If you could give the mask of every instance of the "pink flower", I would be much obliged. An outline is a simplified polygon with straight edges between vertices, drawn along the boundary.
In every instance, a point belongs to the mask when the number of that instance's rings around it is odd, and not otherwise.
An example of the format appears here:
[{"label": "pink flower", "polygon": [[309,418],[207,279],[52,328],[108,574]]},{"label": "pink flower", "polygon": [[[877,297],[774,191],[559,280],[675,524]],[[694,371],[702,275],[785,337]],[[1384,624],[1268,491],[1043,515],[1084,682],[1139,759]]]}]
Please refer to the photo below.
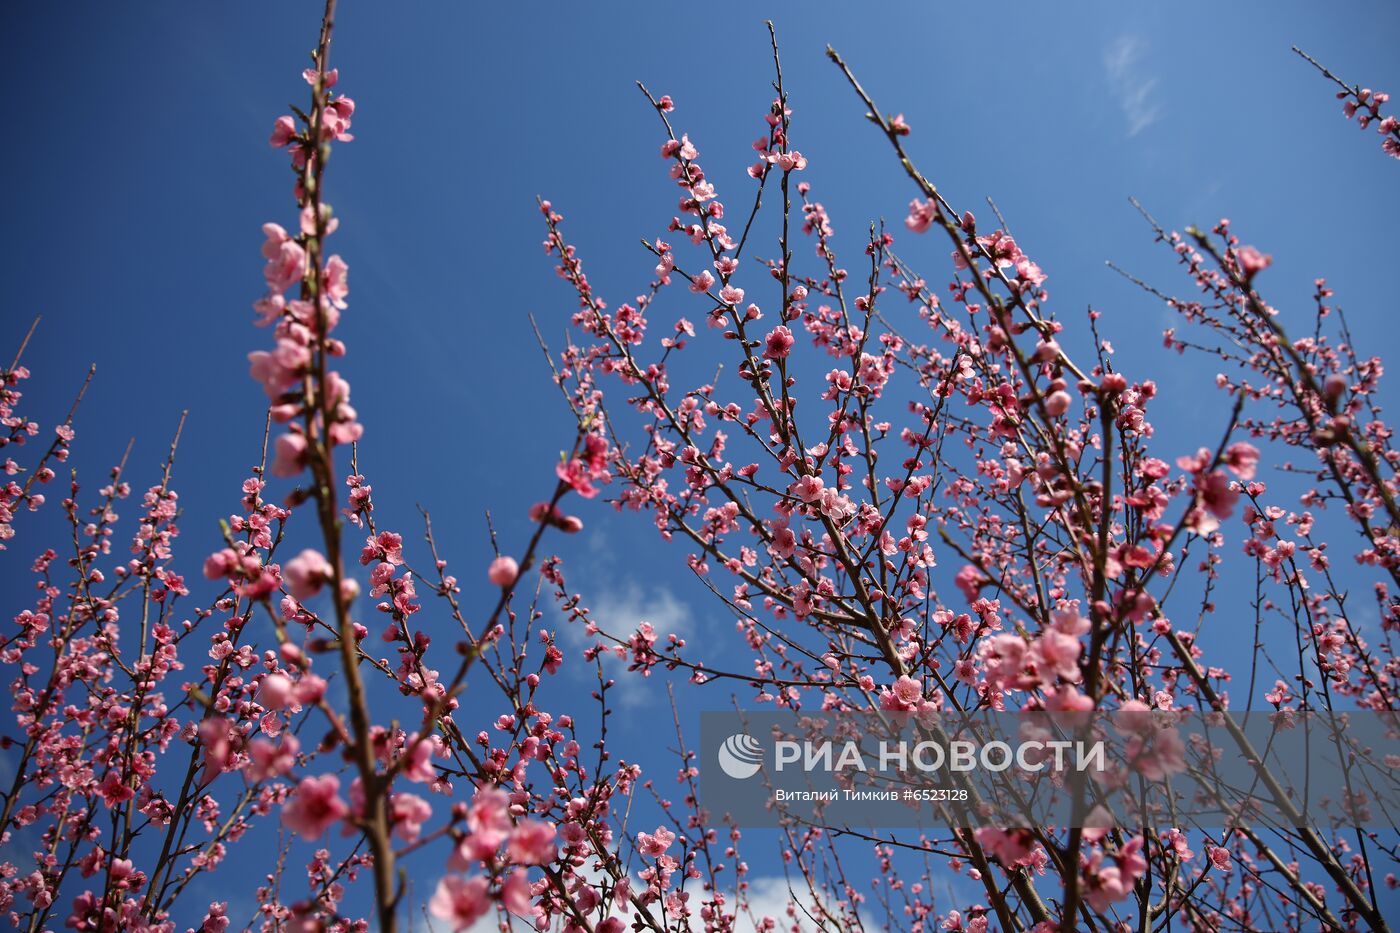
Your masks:
[{"label": "pink flower", "polygon": [[266,237],[262,252],[267,261],[264,271],[264,277],[271,293],[281,293],[304,278],[307,270],[307,257],[303,248],[289,237],[285,229],[275,223],[264,224],[263,231]]},{"label": "pink flower", "polygon": [[698,294],[707,292],[714,283],[715,277],[708,271],[706,270],[701,272],[693,278],[689,287],[691,291]]},{"label": "pink flower", "polygon": [[231,548],[225,548],[206,557],[203,568],[204,575],[207,579],[214,580],[226,577],[239,563],[238,555]]},{"label": "pink flower", "polygon": [[807,475],[802,477],[791,486],[790,491],[797,496],[805,503],[811,503],[820,499],[824,486],[824,482],[820,477]]},{"label": "pink flower", "polygon": [[1050,629],[1043,632],[1032,644],[1030,650],[1038,661],[1039,673],[1043,683],[1047,685],[1053,684],[1055,675],[1066,681],[1075,682],[1080,679],[1078,661],[1082,647],[1080,641],[1073,636],[1054,629]]},{"label": "pink flower", "polygon": [[340,784],[338,776],[332,773],[317,777],[307,777],[300,781],[290,802],[285,805],[282,811],[282,821],[290,828],[306,839],[316,839],[323,835],[329,827],[348,815],[349,808],[338,792]]},{"label": "pink flower", "polygon": [[937,205],[935,201],[922,201],[915,199],[910,202],[909,213],[905,221],[906,227],[915,233],[923,233],[928,230],[937,216]]},{"label": "pink flower", "polygon": [[1248,481],[1254,479],[1260,454],[1259,450],[1247,442],[1237,442],[1230,445],[1224,456],[1223,461],[1241,480]]},{"label": "pink flower", "polygon": [[258,699],[263,706],[269,709],[279,709],[286,705],[292,694],[293,686],[292,681],[284,674],[272,673],[263,677],[259,686]]},{"label": "pink flower", "polygon": [[1347,378],[1340,374],[1334,373],[1327,376],[1323,383],[1322,392],[1325,398],[1330,401],[1335,401],[1348,391],[1349,385]]},{"label": "pink flower", "polygon": [[[333,69],[328,72],[324,73],[323,88],[329,89],[335,86],[338,81],[338,69]],[[303,71],[302,75],[307,84],[314,87],[318,77],[322,77],[321,73],[312,68],[308,68]]]},{"label": "pink flower", "polygon": [[780,153],[774,156],[773,160],[776,165],[785,172],[799,171],[803,169],[807,166],[807,159],[799,152],[795,150],[787,153]]},{"label": "pink flower", "polygon": [[1231,487],[1231,482],[1222,471],[1216,470],[1205,476],[1198,477],[1196,485],[1197,508],[1189,520],[1190,525],[1199,533],[1207,534],[1216,530],[1222,520],[1230,517],[1240,493]]},{"label": "pink flower", "polygon": [[402,765],[402,772],[406,780],[418,783],[429,783],[438,779],[438,773],[432,762],[432,758],[441,752],[443,745],[442,739],[434,733],[421,741],[418,733],[413,733],[407,739],[405,747],[408,758]]},{"label": "pink flower", "polygon": [[1231,860],[1229,851],[1223,847],[1211,846],[1207,846],[1207,852],[1208,858],[1212,866],[1220,871],[1228,873],[1231,869]]},{"label": "pink flower", "polygon": [[306,549],[285,564],[282,569],[283,578],[287,589],[297,600],[304,601],[315,595],[333,575],[333,568],[321,553],[313,549]]},{"label": "pink flower", "polygon": [[1130,839],[1112,859],[1112,864],[1105,865],[1103,854],[1096,851],[1084,867],[1085,881],[1085,899],[1096,912],[1103,913],[1114,903],[1125,899],[1130,895],[1137,880],[1146,871],[1147,863],[1141,853],[1144,838],[1137,836]]},{"label": "pink flower", "polygon": [[501,885],[500,896],[501,903],[509,913],[524,918],[531,914],[531,888],[526,870],[518,869],[507,876]]},{"label": "pink flower", "polygon": [[892,688],[882,692],[880,699],[880,709],[891,711],[905,711],[918,710],[924,699],[922,682],[903,674],[895,683]]},{"label": "pink flower", "polygon": [[294,695],[297,701],[304,705],[314,705],[320,702],[324,695],[327,685],[325,680],[318,676],[310,673],[304,673],[297,681],[294,691]]},{"label": "pink flower", "polygon": [[977,599],[981,588],[990,582],[974,565],[969,564],[963,566],[955,576],[954,583],[970,603]]},{"label": "pink flower", "polygon": [[118,771],[114,769],[108,771],[99,787],[98,792],[106,806],[113,807],[134,797],[134,792],[131,787],[127,785]]},{"label": "pink flower", "polygon": [[1065,390],[1057,390],[1046,397],[1045,406],[1048,413],[1053,417],[1057,417],[1066,413],[1072,405],[1072,397]]},{"label": "pink flower", "polygon": [[269,142],[272,147],[281,148],[290,144],[296,136],[296,127],[292,117],[288,115],[283,115],[276,120]]},{"label": "pink flower", "polygon": [[309,347],[293,339],[279,338],[273,352],[255,351],[248,354],[251,377],[262,384],[268,397],[273,400],[292,387],[308,369],[312,359]]},{"label": "pink flower", "polygon": [[227,916],[227,902],[217,902],[211,904],[200,928],[200,933],[225,933],[230,924],[230,920]]},{"label": "pink flower", "polygon": [[467,929],[485,914],[489,906],[488,883],[487,878],[479,876],[469,878],[459,875],[448,875],[441,880],[429,903],[429,909],[434,916],[446,922],[456,931]]},{"label": "pink flower", "polygon": [[347,305],[345,300],[348,294],[348,266],[339,255],[332,255],[327,259],[323,277],[323,281],[326,293],[332,305],[339,309],[345,309]]},{"label": "pink flower", "polygon": [[556,827],[551,823],[540,820],[525,820],[514,828],[507,847],[507,857],[513,862],[524,865],[538,865],[547,863],[553,860],[556,854]]},{"label": "pink flower", "polygon": [[1236,256],[1245,278],[1250,279],[1259,272],[1271,265],[1273,257],[1262,253],[1256,248],[1252,246],[1243,246],[1236,251]]},{"label": "pink flower", "polygon": [[327,138],[331,138],[337,141],[348,142],[353,140],[353,136],[348,132],[355,107],[353,100],[342,95],[329,102],[322,113],[322,135]]},{"label": "pink flower", "polygon": [[643,832],[638,834],[637,844],[642,855],[653,858],[658,858],[663,855],[676,838],[675,833],[663,827],[658,827],[654,834]]},{"label": "pink flower", "polygon": [[583,522],[579,518],[563,514],[557,507],[552,507],[548,502],[538,502],[530,507],[527,514],[532,521],[549,524],[566,533],[576,533],[582,530]]},{"label": "pink flower", "polygon": [[283,735],[281,744],[275,745],[265,739],[256,739],[248,746],[249,760],[247,767],[248,778],[253,781],[289,774],[294,766],[300,749],[299,741],[294,734],[289,732]]},{"label": "pink flower", "polygon": [[780,325],[769,332],[766,338],[766,347],[763,356],[769,359],[783,359],[787,357],[795,343],[795,339],[788,327]]},{"label": "pink flower", "polygon": [[275,445],[275,457],[269,471],[275,476],[290,477],[299,475],[305,467],[305,459],[308,447],[305,437],[298,433],[288,433],[278,436]]},{"label": "pink flower", "polygon": [[769,548],[778,556],[782,558],[791,558],[795,552],[797,543],[795,534],[785,522],[775,523],[772,532],[772,543]]},{"label": "pink flower", "polygon": [[582,459],[575,458],[566,462],[561,463],[556,466],[556,475],[579,495],[585,498],[591,498],[597,495],[598,490],[592,481],[595,477],[594,473]]},{"label": "pink flower", "polygon": [[500,587],[509,587],[515,583],[519,575],[519,565],[511,556],[499,556],[490,563],[488,570],[488,577],[491,583]]},{"label": "pink flower", "polygon": [[422,798],[410,793],[399,793],[392,796],[390,808],[390,816],[394,826],[394,832],[407,843],[415,842],[419,837],[422,827],[432,816],[432,809],[430,804]]},{"label": "pink flower", "polygon": [[509,799],[507,793],[490,785],[479,787],[468,807],[466,823],[469,833],[462,840],[450,864],[461,866],[473,860],[484,860],[492,858],[501,844],[505,842],[512,827],[508,809]]},{"label": "pink flower", "polygon": [[1036,846],[1035,839],[1030,830],[1022,828],[1015,828],[1007,830],[993,827],[983,827],[974,832],[977,843],[1009,869],[1032,862],[1032,854]]},{"label": "pink flower", "polygon": [[202,721],[198,727],[199,743],[203,751],[203,757],[207,781],[218,774],[231,769],[237,753],[236,736],[229,721],[221,716],[213,716]]}]

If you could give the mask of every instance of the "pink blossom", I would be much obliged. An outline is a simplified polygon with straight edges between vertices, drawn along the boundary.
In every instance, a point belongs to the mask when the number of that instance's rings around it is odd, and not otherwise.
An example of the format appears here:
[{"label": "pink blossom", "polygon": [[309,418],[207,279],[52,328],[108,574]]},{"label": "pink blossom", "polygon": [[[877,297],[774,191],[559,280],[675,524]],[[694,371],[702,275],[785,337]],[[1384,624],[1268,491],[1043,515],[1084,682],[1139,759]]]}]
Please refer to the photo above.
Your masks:
[{"label": "pink blossom", "polygon": [[280,744],[275,744],[265,739],[256,739],[249,744],[247,773],[250,780],[257,781],[289,774],[295,765],[300,748],[300,742],[294,734],[287,732],[282,737]]},{"label": "pink blossom", "polygon": [[805,503],[812,503],[820,499],[824,486],[823,480],[819,476],[807,475],[802,477],[791,486],[790,491]]},{"label": "pink blossom", "polygon": [[1146,872],[1147,864],[1141,853],[1143,846],[1143,837],[1137,836],[1129,840],[1109,862],[1105,863],[1103,854],[1096,851],[1084,867],[1085,899],[1094,910],[1100,913],[1106,912],[1112,904],[1126,899],[1132,892],[1137,880]]},{"label": "pink blossom", "polygon": [[340,780],[335,773],[303,778],[298,784],[291,800],[282,809],[282,821],[305,839],[316,839],[323,835],[330,826],[342,819],[349,813],[349,808],[339,794]]},{"label": "pink blossom", "polygon": [[923,686],[920,681],[906,675],[902,675],[897,679],[892,688],[883,691],[880,698],[880,705],[881,709],[892,711],[910,711],[919,709],[924,701]]},{"label": "pink blossom", "polygon": [[779,168],[785,172],[799,171],[807,167],[807,159],[799,152],[794,150],[790,152],[777,154],[773,157],[773,161]]},{"label": "pink blossom", "polygon": [[795,338],[787,326],[779,325],[769,332],[766,338],[766,346],[763,356],[769,359],[783,359],[787,357],[795,343]]},{"label": "pink blossom", "polygon": [[391,819],[394,824],[394,832],[406,842],[415,842],[419,837],[422,827],[432,816],[432,807],[426,800],[411,793],[396,793],[391,797],[390,808]]},{"label": "pink blossom", "polygon": [[642,832],[638,834],[637,841],[638,848],[642,855],[652,858],[658,858],[662,856],[674,841],[676,837],[675,833],[663,827],[658,827],[654,833]]},{"label": "pink blossom", "polygon": [[488,880],[481,876],[467,877],[460,875],[447,875],[440,881],[429,903],[429,909],[434,916],[448,923],[454,931],[464,930],[471,926],[486,913],[490,905]]},{"label": "pink blossom", "polygon": [[348,132],[355,107],[354,101],[342,95],[332,100],[327,104],[322,113],[322,135],[340,142],[348,142],[353,140],[353,136]]},{"label": "pink blossom", "polygon": [[239,563],[238,555],[231,548],[225,548],[212,554],[206,558],[203,567],[204,576],[209,579],[214,580],[226,577]]},{"label": "pink blossom", "polygon": [[315,69],[308,68],[303,71],[302,75],[307,84],[314,87],[318,78],[323,78],[323,88],[329,89],[335,86],[338,81],[338,69],[333,69],[323,74]]},{"label": "pink blossom", "polygon": [[986,585],[989,581],[976,566],[969,564],[963,566],[955,576],[955,584],[970,603],[976,600],[982,586]]},{"label": "pink blossom", "polygon": [[1047,685],[1051,684],[1055,676],[1070,682],[1077,682],[1080,678],[1078,662],[1082,646],[1077,638],[1060,631],[1048,629],[1035,639],[1030,648],[1038,663],[1042,680]]},{"label": "pink blossom", "polygon": [[488,577],[491,583],[499,587],[509,587],[515,583],[519,575],[519,565],[511,556],[498,556],[490,564],[488,568]]},{"label": "pink blossom", "polygon": [[1030,830],[1022,828],[1004,829],[992,827],[984,827],[976,830],[974,836],[979,844],[1006,867],[1011,868],[1029,864],[1036,846],[1035,837]]},{"label": "pink blossom", "polygon": [[517,869],[506,876],[501,885],[500,898],[502,906],[510,913],[522,918],[528,918],[531,913],[531,886],[528,879],[528,873],[522,869]]},{"label": "pink blossom", "polygon": [[315,674],[305,673],[295,682],[294,695],[297,701],[304,705],[315,705],[323,698],[327,685],[325,680]]},{"label": "pink blossom", "polygon": [[274,148],[281,148],[290,144],[295,138],[297,131],[293,118],[289,115],[282,115],[276,121],[269,142]]},{"label": "pink blossom", "polygon": [[530,507],[528,514],[532,521],[549,524],[566,533],[576,533],[583,529],[583,522],[578,517],[566,515],[557,508],[546,502],[539,502]]},{"label": "pink blossom", "polygon": [[120,772],[116,768],[107,772],[98,788],[98,793],[106,806],[113,807],[134,797],[134,792],[131,787],[126,784]]},{"label": "pink blossom", "polygon": [[524,820],[512,830],[507,848],[507,857],[514,863],[528,865],[539,865],[552,861],[556,853],[556,829],[554,824],[540,820]]},{"label": "pink blossom", "polygon": [[1236,251],[1236,256],[1245,278],[1251,278],[1259,272],[1271,265],[1272,257],[1261,252],[1253,246],[1243,246]]},{"label": "pink blossom", "polygon": [[289,432],[279,436],[275,442],[275,451],[274,462],[269,469],[273,476],[290,477],[299,475],[305,467],[305,459],[308,447],[305,437],[299,433]]},{"label": "pink blossom", "polygon": [[212,716],[201,721],[198,729],[199,743],[203,753],[203,760],[206,771],[205,780],[211,780],[216,775],[233,768],[238,749],[239,737],[233,730],[232,725],[227,719],[221,716]]},{"label": "pink blossom", "polygon": [[323,282],[326,294],[334,308],[343,310],[347,307],[346,300],[348,293],[348,266],[339,255],[332,255],[327,259],[323,277]]},{"label": "pink blossom", "polygon": [[908,215],[905,221],[906,227],[915,233],[923,233],[928,230],[938,215],[938,208],[935,200],[923,201],[916,198],[910,202]]},{"label": "pink blossom", "polygon": [[269,709],[279,709],[286,705],[292,695],[293,683],[288,677],[280,673],[272,673],[263,677],[259,686],[258,699],[263,706]]},{"label": "pink blossom", "polygon": [[572,489],[585,498],[591,498],[597,494],[597,488],[592,485],[591,478],[586,466],[581,460],[573,459],[556,466],[556,475]]},{"label": "pink blossom", "polygon": [[1257,448],[1246,442],[1234,442],[1226,451],[1222,461],[1242,480],[1247,481],[1254,479],[1260,454]]},{"label": "pink blossom", "polygon": [[1053,417],[1058,417],[1066,413],[1072,405],[1072,399],[1068,392],[1060,389],[1046,396],[1045,406],[1048,413]]},{"label": "pink blossom", "polygon": [[333,569],[326,559],[319,551],[307,548],[282,566],[282,575],[288,592],[299,601],[304,601],[317,594],[333,575]]},{"label": "pink blossom", "polygon": [[307,270],[307,256],[302,246],[289,237],[285,229],[275,223],[264,224],[263,230],[266,238],[262,251],[267,261],[264,271],[264,276],[269,289],[272,293],[281,293],[304,278]]},{"label": "pink blossom", "polygon": [[402,763],[402,772],[405,779],[419,783],[429,783],[438,779],[438,773],[432,762],[433,757],[442,753],[443,741],[438,735],[432,734],[420,739],[419,733],[412,733],[405,742],[405,753],[408,759]]},{"label": "pink blossom", "polygon": [[1229,851],[1223,847],[1215,846],[1207,846],[1207,855],[1210,862],[1213,867],[1218,870],[1227,873],[1231,870],[1231,859]]},{"label": "pink blossom", "polygon": [[1210,533],[1218,528],[1222,520],[1230,517],[1240,494],[1238,490],[1233,489],[1231,482],[1222,471],[1217,470],[1198,478],[1196,485],[1196,492],[1198,507],[1193,514],[1191,521],[1192,525],[1197,532],[1204,534]]},{"label": "pink blossom", "polygon": [[493,786],[479,787],[467,809],[467,827],[470,833],[462,840],[458,851],[464,860],[481,860],[491,858],[506,839],[511,829],[511,822],[508,810],[509,799],[505,792]]}]

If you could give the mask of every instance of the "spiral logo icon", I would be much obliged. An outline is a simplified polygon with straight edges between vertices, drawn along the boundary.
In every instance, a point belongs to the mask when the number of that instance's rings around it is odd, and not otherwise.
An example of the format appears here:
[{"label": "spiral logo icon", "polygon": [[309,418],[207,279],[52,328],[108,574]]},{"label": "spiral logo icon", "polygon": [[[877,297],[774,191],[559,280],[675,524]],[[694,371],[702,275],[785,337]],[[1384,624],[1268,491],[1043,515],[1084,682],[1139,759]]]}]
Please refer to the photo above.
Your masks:
[{"label": "spiral logo icon", "polygon": [[738,733],[731,736],[723,742],[718,750],[717,757],[720,768],[729,777],[740,780],[750,778],[760,770],[763,762],[763,748],[757,740],[745,733]]}]

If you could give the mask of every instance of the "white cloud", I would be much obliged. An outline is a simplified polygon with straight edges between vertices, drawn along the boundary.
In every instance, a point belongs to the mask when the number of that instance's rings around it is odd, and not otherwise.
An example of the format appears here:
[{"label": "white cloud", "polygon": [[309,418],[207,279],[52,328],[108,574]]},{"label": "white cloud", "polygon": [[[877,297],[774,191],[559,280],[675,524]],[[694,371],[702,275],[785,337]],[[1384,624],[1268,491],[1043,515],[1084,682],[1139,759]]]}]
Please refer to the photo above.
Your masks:
[{"label": "white cloud", "polygon": [[[649,622],[656,632],[658,648],[664,647],[671,633],[689,642],[695,630],[695,621],[688,606],[679,600],[668,588],[645,588],[634,581],[627,581],[615,589],[582,590],[583,604],[591,609],[589,617],[603,632],[624,641],[634,633],[641,622]],[[634,706],[655,701],[660,684],[626,669],[629,662],[609,652],[603,661],[605,674],[616,682],[609,695],[618,704]],[[597,643],[601,636],[587,636],[582,622],[561,622],[561,639],[576,651]],[[583,676],[593,677],[586,668],[574,665],[573,669]]]},{"label": "white cloud", "polygon": [[[809,903],[805,912],[799,905],[794,916],[789,916],[789,906],[794,900],[794,892],[790,889],[788,880],[780,876],[751,878],[745,898],[746,911],[741,911],[736,918],[735,933],[756,933],[757,927],[754,918],[760,921],[769,916],[778,922],[778,930],[789,931],[794,930],[794,919],[797,923],[795,928],[803,933],[820,929],[808,915],[821,916]],[[811,893],[796,889],[798,904],[802,903],[804,894],[809,898]]]},{"label": "white cloud", "polygon": [[[780,876],[750,878],[744,904],[747,909],[740,909],[735,919],[733,933],[758,933],[758,922],[770,917],[778,921],[777,929],[789,933],[816,933],[820,928],[801,907],[797,908],[795,916],[789,916],[789,905],[793,900],[787,879]],[[470,927],[465,933],[494,933],[501,929],[501,914],[492,910]],[[514,933],[523,933],[534,930],[533,924],[506,914],[509,929]],[[725,891],[727,910],[734,910],[734,891]],[[634,876],[632,882],[634,891],[644,889],[645,885]],[[591,877],[597,872],[590,867],[585,867],[584,874]],[[821,916],[808,905],[808,909],[815,916]],[[632,914],[622,914],[623,919],[630,920]],[[799,902],[804,891],[798,889]]]},{"label": "white cloud", "polygon": [[1122,35],[1110,42],[1104,51],[1103,60],[1106,75],[1111,86],[1110,90],[1127,120],[1127,136],[1134,137],[1154,123],[1160,117],[1160,108],[1152,99],[1159,81],[1144,74],[1143,63],[1148,47],[1147,42],[1138,35]]}]

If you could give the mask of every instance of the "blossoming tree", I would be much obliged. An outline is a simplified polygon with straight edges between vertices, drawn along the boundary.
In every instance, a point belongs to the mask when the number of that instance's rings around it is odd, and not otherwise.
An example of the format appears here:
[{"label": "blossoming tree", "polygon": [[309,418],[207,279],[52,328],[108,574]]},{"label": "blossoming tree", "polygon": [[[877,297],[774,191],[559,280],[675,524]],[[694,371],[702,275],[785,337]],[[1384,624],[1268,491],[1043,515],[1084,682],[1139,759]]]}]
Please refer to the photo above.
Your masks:
[{"label": "blossoming tree", "polygon": [[[578,302],[572,339],[552,364],[578,431],[529,517],[527,546],[483,569],[499,598],[470,608],[425,516],[421,548],[381,522],[356,449],[374,441],[349,401],[353,351],[334,335],[349,307],[348,263],[333,251],[330,154],[351,138],[354,108],[330,59],[336,5],[330,0],[306,80],[308,106],[276,120],[270,143],[290,160],[295,211],[263,228],[266,290],[254,307],[271,338],[248,358],[269,405],[260,456],[202,569],[207,599],[177,566],[176,437],[128,532],[116,510],[133,493],[121,463],[93,493],[72,472],[59,503],[72,533],[33,558],[34,597],[0,640],[16,721],[3,738],[9,777],[0,789],[0,908],[17,929],[395,930],[422,910],[454,930],[492,922],[576,931],[777,929],[1034,930],[1202,929],[1388,929],[1381,888],[1394,886],[1395,839],[1372,833],[1334,834],[1301,820],[1288,832],[1147,824],[1103,829],[960,826],[912,837],[792,823],[779,834],[792,903],[781,917],[754,912],[739,828],[704,806],[704,763],[682,751],[678,800],[607,750],[605,653],[623,657],[637,677],[664,667],[700,686],[728,683],[747,701],[780,707],[895,711],[1395,708],[1400,458],[1376,402],[1382,362],[1359,352],[1320,280],[1308,337],[1290,339],[1265,293],[1270,258],[1219,223],[1211,231],[1154,232],[1185,272],[1186,298],[1152,290],[1182,317],[1166,347],[1217,357],[1230,412],[1195,451],[1161,451],[1153,442],[1154,383],[1119,371],[1093,311],[1078,325],[1057,316],[1041,269],[1001,224],[960,211],[912,161],[913,127],[879,109],[835,51],[830,54],[914,190],[904,233],[870,227],[851,270],[838,257],[835,226],[805,178],[774,40],[775,98],[763,114],[744,207],[731,214],[666,97],[649,95],[680,209],[647,244],[654,267],[639,297],[613,307],[594,291],[554,204],[541,202],[547,246]],[[642,513],[735,620],[750,666],[732,671],[678,637],[634,620],[594,618],[547,538],[581,531],[576,502],[603,494],[620,510]],[[1242,549],[1256,576],[1255,630],[1280,628],[1297,647],[1297,673],[1241,684],[1206,648],[1219,565],[1226,548]],[[72,412],[36,460],[6,459],[0,530],[10,561],[24,548],[21,510],[40,508],[74,442]],[[249,916],[234,916],[229,898],[193,905],[198,882],[254,840],[268,841]],[[0,389],[1,446],[17,449],[41,430],[19,413],[23,344]],[[1398,135],[1382,94],[1340,83],[1348,117],[1377,125],[1392,156]],[[553,710],[542,688],[567,663],[596,670],[598,691]],[[589,647],[568,658],[538,600],[552,598]],[[1088,359],[1072,359],[1059,336],[1077,326],[1094,339]],[[931,237],[952,257],[935,273],[914,270]],[[1355,608],[1363,578],[1380,623],[1364,631]],[[673,290],[692,303],[694,320],[652,308]],[[407,877],[415,862],[438,883],[415,903]],[[1263,478],[1271,463],[1305,488],[1291,497]],[[644,796],[658,817],[642,831],[627,816]],[[708,382],[675,381],[719,362],[727,368]]]}]

